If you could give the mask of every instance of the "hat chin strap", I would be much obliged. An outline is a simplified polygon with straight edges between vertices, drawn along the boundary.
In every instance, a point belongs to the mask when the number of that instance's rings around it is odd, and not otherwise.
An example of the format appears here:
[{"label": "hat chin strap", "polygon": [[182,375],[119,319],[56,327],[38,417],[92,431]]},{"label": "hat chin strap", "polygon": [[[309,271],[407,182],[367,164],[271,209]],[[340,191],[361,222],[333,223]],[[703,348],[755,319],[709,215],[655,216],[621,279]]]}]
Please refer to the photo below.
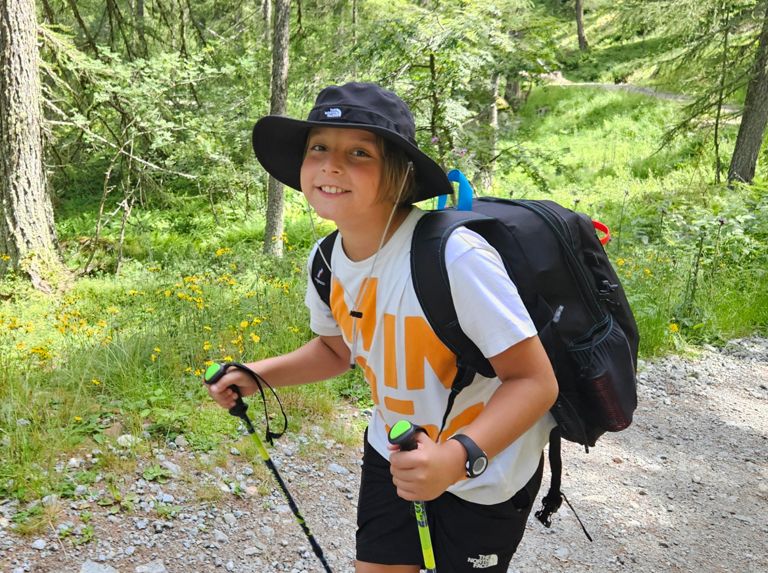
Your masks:
[{"label": "hat chin strap", "polygon": [[[363,313],[358,309],[363,297],[364,291],[371,278],[380,252],[387,239],[388,233],[395,215],[398,209],[403,192],[409,176],[414,169],[413,162],[408,161],[407,165],[407,169],[404,175],[379,243],[370,266],[366,277],[361,283],[354,301],[350,314],[352,318],[352,337],[350,357],[350,369],[355,368],[355,361],[359,330],[357,327],[357,321],[363,317]],[[311,206],[307,203],[309,213],[310,225],[315,242],[318,241],[313,219]],[[333,269],[330,263],[321,249],[317,250],[329,271],[333,274]],[[349,292],[341,285],[344,290],[345,298],[350,299]]]}]

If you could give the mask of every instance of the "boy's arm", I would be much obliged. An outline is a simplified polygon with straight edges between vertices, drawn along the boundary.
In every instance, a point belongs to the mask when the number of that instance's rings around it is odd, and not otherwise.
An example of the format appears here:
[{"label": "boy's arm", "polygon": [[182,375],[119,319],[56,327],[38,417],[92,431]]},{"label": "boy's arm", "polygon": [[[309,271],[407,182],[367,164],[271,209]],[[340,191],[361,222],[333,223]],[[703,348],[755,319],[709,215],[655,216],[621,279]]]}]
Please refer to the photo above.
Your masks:
[{"label": "boy's arm", "polygon": [[[550,409],[557,397],[558,387],[551,365],[538,337],[534,336],[521,341],[499,354],[489,359],[502,384],[495,392],[480,415],[461,432],[472,438],[490,459],[516,440]],[[418,450],[391,455],[394,481],[400,496],[408,500],[431,500],[444,492],[449,486],[465,477],[466,450],[455,440],[448,440],[438,445],[424,434],[419,432],[417,439],[420,445]]]},{"label": "boy's arm", "polygon": [[[490,399],[482,413],[461,432],[474,440],[486,453],[490,459],[503,450],[526,431],[552,407],[558,395],[558,385],[548,357],[538,337],[535,336],[522,341],[489,360],[502,383]],[[462,448],[462,468],[466,457]]]},{"label": "boy's arm", "polygon": [[[350,352],[341,336],[318,336],[292,352],[250,363],[246,365],[259,374],[273,387],[278,387],[303,384],[327,379],[340,374],[349,369]],[[207,387],[210,396],[221,406],[228,409],[235,404],[237,395],[229,386],[236,385],[243,396],[251,395],[258,389],[250,376],[238,370],[231,370],[216,383]]]}]

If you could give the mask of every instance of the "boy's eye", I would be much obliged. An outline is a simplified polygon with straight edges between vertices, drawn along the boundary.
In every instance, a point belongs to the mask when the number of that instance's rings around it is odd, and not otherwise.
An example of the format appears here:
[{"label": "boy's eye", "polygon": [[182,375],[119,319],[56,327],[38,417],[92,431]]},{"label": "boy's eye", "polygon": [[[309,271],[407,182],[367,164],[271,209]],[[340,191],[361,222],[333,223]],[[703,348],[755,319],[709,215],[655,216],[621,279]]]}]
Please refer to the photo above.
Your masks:
[{"label": "boy's eye", "polygon": [[322,144],[316,143],[315,144],[311,144],[309,147],[310,150],[315,151],[324,151],[326,147]]},{"label": "boy's eye", "polygon": [[353,156],[358,157],[369,157],[372,155],[363,149],[355,149],[352,153]]}]

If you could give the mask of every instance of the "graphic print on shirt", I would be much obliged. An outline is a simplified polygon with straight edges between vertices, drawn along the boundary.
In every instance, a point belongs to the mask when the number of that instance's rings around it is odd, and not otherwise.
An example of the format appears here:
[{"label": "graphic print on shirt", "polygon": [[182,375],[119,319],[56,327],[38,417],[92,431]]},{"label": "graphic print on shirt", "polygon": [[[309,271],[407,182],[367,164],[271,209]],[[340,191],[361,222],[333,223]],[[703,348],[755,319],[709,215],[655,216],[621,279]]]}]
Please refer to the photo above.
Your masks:
[{"label": "graphic print on shirt", "polygon": [[[403,417],[419,417],[416,409],[418,401],[408,397],[410,393],[424,390],[427,380],[435,377],[445,389],[449,390],[456,374],[456,357],[438,338],[423,316],[398,316],[385,312],[379,321],[377,306],[378,279],[374,277],[363,281],[357,310],[363,314],[356,321],[350,314],[350,310],[344,298],[344,288],[338,279],[333,277],[330,298],[332,314],[340,327],[344,338],[350,346],[357,330],[357,339],[354,360],[361,368],[370,387],[373,402],[386,421]],[[460,428],[467,425],[478,416],[484,407],[483,403],[476,403],[459,412],[454,412],[450,423],[441,436],[441,442]],[[377,325],[383,331],[383,380],[379,380],[368,361]],[[425,428],[432,439],[436,439],[439,429],[436,424],[426,424]],[[398,361],[404,365],[404,381],[398,378]],[[404,352],[404,360],[398,360],[398,349]],[[397,340],[398,332],[403,333],[404,341]]]}]

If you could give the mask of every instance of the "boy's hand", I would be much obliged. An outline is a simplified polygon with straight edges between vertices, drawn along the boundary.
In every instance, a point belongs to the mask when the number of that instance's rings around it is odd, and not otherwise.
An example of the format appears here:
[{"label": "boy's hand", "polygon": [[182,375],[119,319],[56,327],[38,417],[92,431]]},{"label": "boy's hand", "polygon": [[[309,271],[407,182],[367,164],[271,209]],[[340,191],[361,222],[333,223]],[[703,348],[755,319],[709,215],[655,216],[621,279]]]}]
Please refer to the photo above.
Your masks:
[{"label": "boy's hand", "polygon": [[389,446],[392,451],[390,458],[390,469],[399,497],[409,501],[428,501],[436,498],[448,488],[466,475],[465,471],[466,453],[461,445],[455,440],[449,440],[441,444],[436,444],[423,432],[417,432],[416,439],[418,444],[417,448],[409,451],[400,451],[398,446]]},{"label": "boy's hand", "polygon": [[214,384],[210,385],[205,384],[208,392],[212,399],[223,408],[228,409],[232,408],[235,404],[238,397],[237,393],[230,387],[234,385],[238,387],[243,397],[251,395],[257,390],[256,384],[252,378],[243,372],[235,368],[231,368],[224,376]]}]

